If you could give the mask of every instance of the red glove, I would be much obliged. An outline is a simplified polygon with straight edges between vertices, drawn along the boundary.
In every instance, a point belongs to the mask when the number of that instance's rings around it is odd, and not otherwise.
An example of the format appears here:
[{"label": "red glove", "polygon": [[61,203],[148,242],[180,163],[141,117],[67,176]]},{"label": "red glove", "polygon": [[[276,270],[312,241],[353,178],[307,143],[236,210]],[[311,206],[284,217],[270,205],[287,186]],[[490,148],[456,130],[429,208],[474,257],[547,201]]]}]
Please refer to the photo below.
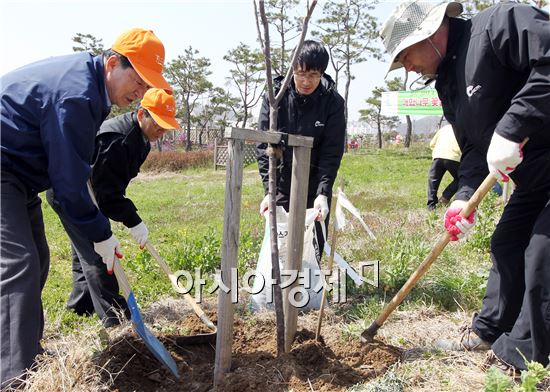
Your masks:
[{"label": "red glove", "polygon": [[446,211],[444,219],[444,224],[446,229],[450,235],[450,241],[456,241],[465,237],[475,224],[475,210],[466,218],[461,216],[460,214],[462,210],[466,206],[467,202],[460,200],[455,200]]}]

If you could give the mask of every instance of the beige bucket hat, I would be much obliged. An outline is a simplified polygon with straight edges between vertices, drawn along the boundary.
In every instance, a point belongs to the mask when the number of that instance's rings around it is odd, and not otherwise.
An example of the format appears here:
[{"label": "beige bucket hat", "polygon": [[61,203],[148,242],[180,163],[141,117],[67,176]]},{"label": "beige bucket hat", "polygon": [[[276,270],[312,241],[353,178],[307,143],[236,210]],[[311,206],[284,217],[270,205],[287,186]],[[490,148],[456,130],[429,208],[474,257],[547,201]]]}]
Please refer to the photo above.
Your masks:
[{"label": "beige bucket hat", "polygon": [[432,36],[440,26],[445,15],[451,17],[457,17],[463,12],[463,6],[459,2],[415,0],[407,0],[398,5],[392,14],[384,24],[380,34],[384,45],[387,51],[390,55],[390,60],[386,74],[393,70],[403,67],[396,59],[400,52],[409,47]]}]

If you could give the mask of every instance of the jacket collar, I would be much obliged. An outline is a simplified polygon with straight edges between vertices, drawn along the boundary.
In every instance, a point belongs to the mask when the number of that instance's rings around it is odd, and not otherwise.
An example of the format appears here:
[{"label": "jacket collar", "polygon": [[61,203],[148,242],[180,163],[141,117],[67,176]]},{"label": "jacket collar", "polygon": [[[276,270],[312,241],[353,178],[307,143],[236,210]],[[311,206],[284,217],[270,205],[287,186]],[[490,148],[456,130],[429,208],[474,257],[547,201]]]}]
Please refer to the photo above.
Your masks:
[{"label": "jacket collar", "polygon": [[93,58],[94,67],[97,73],[97,79],[99,86],[99,91],[102,96],[103,100],[103,112],[109,114],[111,110],[112,103],[109,97],[106,85],[104,67],[104,61],[102,55],[98,55]]},{"label": "jacket collar", "polygon": [[452,61],[456,59],[462,38],[464,34],[469,27],[472,22],[457,18],[449,18],[449,28],[447,46],[446,54],[441,62],[438,67],[438,74],[440,75],[442,70],[446,68]]}]

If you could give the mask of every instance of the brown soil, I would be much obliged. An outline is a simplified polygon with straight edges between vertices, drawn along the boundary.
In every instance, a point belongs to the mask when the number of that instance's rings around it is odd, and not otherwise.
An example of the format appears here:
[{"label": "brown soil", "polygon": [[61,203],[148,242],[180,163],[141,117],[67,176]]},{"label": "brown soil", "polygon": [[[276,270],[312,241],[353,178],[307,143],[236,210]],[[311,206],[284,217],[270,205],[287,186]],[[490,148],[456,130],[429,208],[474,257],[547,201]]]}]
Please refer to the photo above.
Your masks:
[{"label": "brown soil", "polygon": [[[242,319],[236,316],[232,354],[232,368],[220,390],[225,391],[317,391],[342,391],[353,385],[367,381],[381,374],[400,359],[401,353],[399,349],[381,342],[364,345],[356,340],[348,341],[334,337],[338,330],[332,330],[330,343],[316,342],[314,333],[305,329],[299,330],[291,352],[276,357],[276,345],[275,326],[272,318],[263,318]],[[215,351],[215,344],[185,345],[176,343],[177,336],[156,334],[175,360],[180,373],[180,380],[176,380],[152,355],[137,336],[124,334],[111,342],[107,350],[98,354],[94,362],[104,369],[102,373],[105,383],[112,385],[111,390],[120,392],[139,391],[212,391]],[[182,319],[180,327],[191,334],[209,332],[197,317],[189,315]]]}]

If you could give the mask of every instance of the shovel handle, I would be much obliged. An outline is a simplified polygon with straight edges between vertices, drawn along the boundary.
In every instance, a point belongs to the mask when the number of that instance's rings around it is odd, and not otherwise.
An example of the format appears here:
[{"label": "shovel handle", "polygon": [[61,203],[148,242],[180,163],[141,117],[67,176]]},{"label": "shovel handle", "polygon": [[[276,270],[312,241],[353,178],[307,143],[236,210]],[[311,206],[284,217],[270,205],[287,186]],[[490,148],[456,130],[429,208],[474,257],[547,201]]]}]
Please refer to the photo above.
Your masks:
[{"label": "shovel handle", "polygon": [[151,243],[147,242],[146,244],[146,248],[153,257],[156,260],[160,267],[168,276],[174,289],[179,293],[183,294],[184,298],[188,304],[192,307],[194,311],[201,319],[201,320],[211,328],[214,329],[216,328],[214,324],[209,320],[207,316],[202,309],[194,300],[192,296],[183,288],[179,286],[178,281],[176,277],[172,272],[170,268],[164,259],[160,255],[155,248]]},{"label": "shovel handle", "polygon": [[[393,312],[410,292],[417,282],[427,271],[449,242],[450,238],[450,234],[446,231],[440,236],[438,241],[424,260],[409,278],[399,291],[386,306],[378,317],[369,328],[363,332],[362,337],[367,339],[372,337],[383,324],[391,313]],[[461,212],[462,217],[468,217],[478,206],[485,196],[492,188],[496,182],[496,178],[491,174],[489,174],[475,192]]]},{"label": "shovel handle", "polygon": [[113,268],[114,273],[119,286],[123,293],[126,300],[129,296],[131,292],[131,288],[128,280],[120,262],[116,256],[115,258]]},{"label": "shovel handle", "polygon": [[160,255],[152,244],[146,241],[146,248],[153,257],[156,260],[160,267],[166,274],[168,276],[173,287],[176,291],[182,294],[186,294],[186,290],[179,285],[176,276],[172,272],[170,268],[164,259]]}]

